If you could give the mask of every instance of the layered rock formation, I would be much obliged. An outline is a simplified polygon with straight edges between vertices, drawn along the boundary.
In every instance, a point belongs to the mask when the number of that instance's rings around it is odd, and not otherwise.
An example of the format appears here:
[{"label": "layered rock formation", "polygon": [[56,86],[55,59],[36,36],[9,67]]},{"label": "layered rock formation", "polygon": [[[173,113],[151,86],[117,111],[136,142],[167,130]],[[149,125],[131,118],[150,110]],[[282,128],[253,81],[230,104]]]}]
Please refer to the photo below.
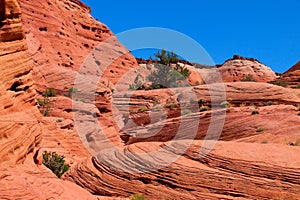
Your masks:
[{"label": "layered rock formation", "polygon": [[[298,199],[299,187],[296,176],[299,170],[299,164],[296,158],[299,154],[298,147],[292,147],[291,144],[297,144],[300,138],[299,125],[300,119],[297,115],[297,106],[300,102],[300,95],[293,90],[264,83],[226,83],[227,100],[232,106],[226,110],[226,115],[216,115],[212,118],[213,113],[225,113],[224,109],[219,108],[209,111],[199,112],[199,107],[191,105],[195,102],[210,106],[212,97],[209,93],[218,94],[211,91],[220,87],[209,86],[210,92],[206,86],[199,86],[193,89],[196,93],[197,100],[184,99],[180,102],[179,95],[192,96],[187,88],[182,88],[148,91],[136,91],[131,94],[125,93],[114,94],[114,103],[126,119],[120,134],[127,134],[122,137],[127,144],[125,148],[113,148],[101,151],[92,158],[79,163],[64,177],[88,189],[92,194],[114,196],[118,195],[126,197],[133,193],[143,193],[153,199],[177,199],[181,198],[192,199],[278,199],[283,198]],[[208,144],[212,138],[217,138],[213,135],[207,135],[208,128],[222,122],[222,117],[225,117],[225,123],[221,133],[220,138],[210,153],[202,158],[198,158],[204,143],[201,139],[205,137]],[[190,109],[190,113],[182,114],[183,109]],[[257,115],[251,114],[255,110],[259,111]],[[182,132],[178,125],[184,124]],[[194,137],[199,141],[195,141],[191,144]],[[129,108],[123,106],[128,102]],[[163,112],[165,117],[161,118]],[[199,124],[194,125],[197,120]],[[196,134],[191,133],[195,130]]]},{"label": "layered rock formation", "polygon": [[[107,157],[85,161],[75,166],[67,176],[67,179],[72,180],[86,188],[94,194],[128,196],[129,194],[138,192],[146,194],[151,199],[178,199],[182,198],[189,199],[275,199],[285,198],[290,199],[298,199],[300,187],[298,183],[299,175],[299,162],[297,158],[299,154],[299,148],[295,148],[287,146],[283,147],[279,145],[263,145],[229,142],[218,142],[210,154],[204,158],[199,158],[199,152],[201,145],[201,141],[195,141],[186,152],[180,158],[170,165],[153,172],[138,174],[131,174],[117,169],[129,169],[129,167],[140,169],[154,165],[163,164],[165,159],[173,156],[185,146],[186,141],[175,141],[177,142],[163,144],[159,143],[141,143],[129,146],[124,150],[114,150],[113,152],[107,153]],[[151,158],[142,160],[137,152],[143,152],[147,153],[151,152],[156,148],[160,148],[164,149],[164,155],[162,158],[160,154],[151,154]],[[109,158],[111,162],[108,164],[103,158]]]},{"label": "layered rock formation", "polygon": [[[0,198],[7,199],[23,198],[28,199],[119,199],[123,199],[134,193],[144,193],[151,199],[300,199],[299,174],[300,169],[299,156],[300,132],[298,111],[296,107],[300,102],[300,96],[297,91],[263,83],[228,83],[223,88],[218,84],[203,85],[192,88],[182,88],[146,91],[127,91],[132,80],[130,73],[136,75],[148,69],[147,65],[143,64],[141,72],[135,69],[137,62],[126,48],[119,43],[107,27],[90,16],[90,8],[77,0],[45,0],[41,1],[25,0],[2,0],[0,6],[0,67],[2,72],[0,82],[0,165]],[[188,63],[184,63],[192,72],[189,82],[193,85],[218,82],[213,73],[219,71],[226,82],[246,80],[247,76],[259,82],[266,82],[275,78],[275,74],[267,67],[255,60],[235,56],[219,68],[207,69],[196,69]],[[53,151],[66,156],[66,160],[71,166],[70,171],[60,180],[41,164],[41,153],[45,150]],[[35,98],[43,98],[42,93],[47,88],[53,88],[58,96],[48,98],[50,107],[48,116],[42,116],[36,105]],[[219,143],[210,139],[218,139],[217,130],[207,133],[209,127],[223,123]],[[213,149],[204,157],[199,157],[199,152],[206,152],[209,148]],[[226,95],[221,92],[226,89]],[[231,108],[225,109],[224,105]]]},{"label": "layered rock formation", "polygon": [[220,72],[225,83],[226,82],[247,81],[267,82],[270,81],[274,80],[276,78],[276,74],[271,70],[271,68],[265,65],[254,59],[250,59],[244,58],[240,56],[234,56],[233,59],[230,59],[226,61],[225,62],[219,69]]},{"label": "layered rock formation", "polygon": [[[267,82],[275,80],[277,77],[271,68],[261,63],[257,60],[252,58],[245,58],[234,54],[233,58],[226,60],[223,65],[209,66],[205,66],[196,63],[192,64],[188,62],[182,60],[177,63],[180,65],[186,67],[191,73],[187,80],[190,85],[199,85],[207,83],[226,82]],[[153,61],[146,61],[148,60],[139,59],[139,73],[143,76],[142,80],[146,80],[146,78],[153,70]],[[133,80],[130,81],[133,82]]]},{"label": "layered rock formation", "polygon": [[[37,84],[38,91],[42,91],[46,88],[53,88],[62,91],[67,91],[73,86],[75,78],[79,70],[83,70],[84,65],[91,65],[88,70],[94,70],[100,78],[106,79],[114,84],[119,80],[120,76],[135,65],[136,61],[132,56],[113,36],[107,26],[97,21],[90,16],[90,9],[79,1],[61,0],[36,1],[32,0],[20,0],[22,15],[22,19],[29,49],[34,61],[33,77]],[[102,43],[109,44],[112,46],[106,48],[104,52],[95,51],[92,56],[92,50]],[[89,54],[95,63],[83,63]],[[116,56],[113,51],[124,51]]]},{"label": "layered rock formation", "polygon": [[71,182],[58,180],[49,170],[42,166],[36,167],[34,161],[38,163],[38,151],[42,146],[42,137],[45,130],[42,124],[42,117],[35,104],[34,98],[36,94],[31,73],[33,67],[33,63],[28,50],[24,34],[22,29],[21,16],[21,11],[18,2],[14,0],[3,0],[0,5],[1,22],[0,27],[0,58],[1,68],[0,89],[0,99],[1,103],[0,110],[0,162],[1,166],[0,179],[0,199],[44,199],[48,198],[63,199],[96,199],[96,198],[81,188]]},{"label": "layered rock formation", "polygon": [[300,62],[297,63],[288,70],[281,76],[279,80],[287,82],[291,85],[297,85],[300,81]]},{"label": "layered rock formation", "polygon": [[[211,100],[216,101],[220,93],[216,84],[209,87],[205,86],[197,86],[193,90],[181,91],[180,95],[192,97],[195,91],[195,100],[189,98],[181,100],[179,95],[174,92],[161,90],[155,91],[138,91],[130,97],[129,106],[129,111],[121,102],[126,102],[127,96],[123,93],[114,96],[114,102],[124,116],[126,124],[124,124],[120,133],[126,144],[138,142],[151,141],[161,141],[163,142],[171,140],[176,136],[177,139],[204,139],[209,127],[222,122],[222,118],[226,116],[224,125],[220,139],[229,141],[252,136],[259,134],[256,129],[263,126],[265,130],[264,133],[281,134],[283,129],[285,134],[291,133],[299,136],[298,126],[292,124],[298,124],[300,119],[296,117],[297,113],[296,107],[300,102],[299,94],[295,94],[293,90],[277,86],[264,83],[226,83],[226,99],[232,108],[228,108],[227,112],[225,115],[216,104],[212,110],[196,114],[185,115],[199,112],[199,100],[205,102],[204,104],[211,107]],[[178,134],[179,124],[183,124],[186,130],[196,130],[192,133]],[[252,116],[252,110],[259,110],[260,116]],[[139,108],[147,108],[145,112],[139,111]],[[175,108],[166,108],[173,104]],[[281,124],[279,129],[274,124]],[[171,99],[175,100],[171,102],[166,102]],[[215,115],[213,121],[211,121],[214,113]],[[193,123],[198,120],[200,123]],[[223,101],[218,101],[220,105]],[[162,118],[163,114],[167,117]],[[146,133],[151,136],[145,136]]]},{"label": "layered rock formation", "polygon": [[0,110],[0,125],[1,135],[0,139],[1,145],[0,157],[0,162],[13,165],[23,163],[28,154],[37,150],[36,147],[39,147],[41,140],[41,132],[39,122],[41,118],[38,110],[35,106],[34,98],[35,92],[31,76],[32,64],[25,40],[25,36],[23,33],[21,19],[21,11],[17,2],[12,0],[1,2],[0,9],[2,11],[1,16],[0,41],[0,56],[1,70],[0,99],[1,103]]}]

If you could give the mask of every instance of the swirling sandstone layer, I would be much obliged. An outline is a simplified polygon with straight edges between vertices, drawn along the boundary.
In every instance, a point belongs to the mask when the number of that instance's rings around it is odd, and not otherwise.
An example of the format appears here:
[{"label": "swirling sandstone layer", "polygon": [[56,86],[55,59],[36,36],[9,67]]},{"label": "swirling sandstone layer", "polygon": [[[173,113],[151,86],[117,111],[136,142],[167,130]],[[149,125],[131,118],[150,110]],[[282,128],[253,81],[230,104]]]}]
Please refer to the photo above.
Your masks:
[{"label": "swirling sandstone layer", "polygon": [[41,132],[39,124],[39,120],[41,119],[39,112],[35,106],[34,100],[35,92],[32,79],[31,72],[33,65],[27,47],[24,34],[22,29],[21,16],[21,11],[18,3],[14,0],[1,1],[0,7],[1,13],[0,40],[0,72],[1,70],[0,79],[0,133],[0,163],[7,165],[11,164],[12,165],[23,163],[27,155],[31,152],[35,152],[41,141]]},{"label": "swirling sandstone layer", "polygon": [[[96,158],[89,159],[77,165],[67,174],[65,178],[73,181],[95,194],[114,196],[116,195],[127,196],[132,193],[144,193],[151,199],[266,199],[278,199],[282,198],[293,199],[299,199],[300,186],[299,185],[299,160],[298,162],[299,149],[287,146],[262,144],[261,145],[253,144],[230,142],[218,142],[211,152],[204,158],[199,157],[202,141],[196,141],[189,147],[186,153],[180,154],[188,141],[181,141],[179,140],[172,143],[140,143],[128,146],[123,150],[112,149],[102,153]],[[125,172],[135,169],[152,169],[148,166],[156,167],[161,165],[161,169],[143,173],[131,173]],[[170,165],[163,166],[168,159],[176,154],[179,158]],[[158,152],[151,154],[148,152],[155,152],[155,148],[164,150],[160,155]],[[143,152],[150,156],[143,160]]]}]

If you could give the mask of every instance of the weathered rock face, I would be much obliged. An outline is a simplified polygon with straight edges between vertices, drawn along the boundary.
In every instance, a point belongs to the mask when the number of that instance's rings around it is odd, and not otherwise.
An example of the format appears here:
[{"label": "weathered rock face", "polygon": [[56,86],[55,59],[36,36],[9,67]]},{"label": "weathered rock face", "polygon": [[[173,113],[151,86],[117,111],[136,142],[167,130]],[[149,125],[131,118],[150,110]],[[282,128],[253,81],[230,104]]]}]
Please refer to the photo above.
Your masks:
[{"label": "weathered rock face", "polygon": [[0,109],[0,160],[1,165],[13,165],[23,163],[27,155],[31,152],[35,152],[39,146],[41,141],[41,132],[39,124],[40,114],[35,105],[34,99],[35,93],[31,76],[31,71],[33,66],[30,58],[22,28],[21,19],[21,12],[17,1],[11,0],[1,1],[0,7],[1,13],[0,42],[0,72],[0,100],[1,104]]},{"label": "weathered rock face", "polygon": [[249,59],[238,56],[234,56],[234,58],[232,59],[227,60],[219,69],[220,72],[222,76],[224,82],[226,82],[247,81],[247,77],[251,77],[252,80],[259,82],[266,82],[274,80],[276,78],[276,74],[270,68],[265,65],[254,59]]},{"label": "weathered rock face", "polygon": [[[91,17],[89,7],[78,1],[58,0],[41,1],[37,2],[33,0],[20,0],[23,22],[29,50],[34,62],[33,75],[37,91],[41,94],[46,88],[54,88],[57,92],[58,96],[49,99],[51,107],[49,115],[53,120],[44,120],[47,127],[51,127],[51,134],[45,133],[50,136],[45,137],[45,149],[50,149],[55,150],[60,153],[65,153],[66,157],[82,158],[87,152],[76,135],[77,133],[74,118],[87,109],[92,111],[90,116],[79,120],[89,124],[94,120],[94,115],[101,125],[102,129],[106,130],[107,138],[121,146],[122,141],[114,131],[116,127],[111,119],[112,115],[112,109],[110,104],[112,91],[114,90],[114,85],[120,81],[121,76],[136,65],[136,60],[128,51],[125,47],[121,45],[106,26]],[[87,95],[71,99],[72,95],[68,92],[73,88],[80,93],[87,93],[95,95],[93,100]],[[81,128],[82,134],[97,134],[99,130],[89,126]],[[73,106],[77,101],[83,105],[75,112]],[[128,89],[130,83],[124,82],[118,84],[124,88]],[[61,137],[60,131],[65,132],[70,132],[65,137]],[[74,145],[69,141],[77,141]],[[74,150],[65,150],[69,147]],[[62,121],[58,123],[55,120]]]},{"label": "weathered rock face", "polygon": [[[0,83],[0,100],[1,104],[0,109],[0,162],[1,166],[0,183],[0,199],[13,199],[22,198],[31,199],[60,198],[71,199],[81,196],[87,199],[95,199],[94,197],[73,183],[60,181],[50,172],[44,168],[41,169],[35,166],[33,157],[37,150],[41,148],[42,128],[39,123],[41,120],[41,115],[35,105],[34,98],[35,92],[31,75],[31,71],[33,66],[22,29],[20,8],[17,1],[11,0],[1,1],[0,8],[1,23],[0,28],[0,68],[1,72]],[[73,194],[70,190],[78,191],[77,196]],[[28,163],[24,164],[27,157]]]},{"label": "weathered rock face", "polygon": [[279,80],[288,82],[289,84],[294,85],[298,85],[296,84],[300,83],[300,62],[297,63],[283,74],[279,79]]},{"label": "weathered rock face", "polygon": [[[92,50],[103,42],[110,38],[111,49],[124,48],[117,40],[113,39],[113,35],[109,29],[103,24],[97,21],[90,16],[90,9],[85,5],[79,1],[61,0],[36,1],[32,0],[20,0],[23,22],[29,49],[34,61],[33,77],[36,83],[38,91],[42,91],[46,88],[50,87],[62,91],[66,91],[72,87],[78,71],[88,55],[91,54]],[[132,55],[124,50],[124,55],[119,58],[110,58],[112,57],[109,51],[105,52],[96,52],[93,61],[100,61],[95,63],[85,63],[86,66],[92,64],[96,66],[88,66],[90,71],[94,69],[95,73],[102,74],[104,78],[115,84],[123,73],[134,66],[136,62]],[[97,68],[98,73],[94,68]]]}]

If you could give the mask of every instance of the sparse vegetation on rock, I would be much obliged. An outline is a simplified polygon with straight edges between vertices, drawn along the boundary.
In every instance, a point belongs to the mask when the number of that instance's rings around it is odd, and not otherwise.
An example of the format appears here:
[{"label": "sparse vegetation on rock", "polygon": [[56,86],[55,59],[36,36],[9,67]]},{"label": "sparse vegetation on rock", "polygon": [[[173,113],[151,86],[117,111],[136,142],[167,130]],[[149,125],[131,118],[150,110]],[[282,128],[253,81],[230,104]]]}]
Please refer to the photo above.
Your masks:
[{"label": "sparse vegetation on rock", "polygon": [[225,101],[221,103],[220,104],[221,108],[228,108],[232,107],[232,104],[230,102],[226,101]]},{"label": "sparse vegetation on rock", "polygon": [[129,85],[129,90],[143,90],[143,89],[147,90],[163,88],[168,88],[181,87],[189,84],[183,82],[190,76],[191,73],[188,68],[183,65],[178,64],[179,59],[177,55],[173,52],[170,53],[163,49],[164,50],[158,51],[155,55],[155,60],[154,64],[155,70],[154,69],[148,77],[147,75],[147,80],[152,84],[149,86],[145,86],[145,82],[140,74],[138,74],[133,83]]},{"label": "sparse vegetation on rock", "polygon": [[169,103],[171,104],[166,104],[165,103],[164,108],[168,108],[172,109],[178,107],[179,105],[175,103]]},{"label": "sparse vegetation on rock", "polygon": [[49,113],[51,108],[50,101],[48,97],[45,97],[42,99],[37,98],[36,101],[39,109],[43,116],[46,116],[44,117],[48,116]]},{"label": "sparse vegetation on rock", "polygon": [[65,164],[64,156],[60,155],[59,155],[55,152],[49,152],[45,151],[43,154],[43,164],[48,168],[59,178],[67,171],[69,170],[70,166],[67,164]]},{"label": "sparse vegetation on rock", "polygon": [[275,81],[271,81],[267,83],[271,84],[283,87],[287,87],[289,84],[289,82],[282,80],[273,80]]},{"label": "sparse vegetation on rock", "polygon": [[148,198],[143,194],[134,194],[132,195],[131,195],[129,199],[132,200],[147,200]]},{"label": "sparse vegetation on rock", "polygon": [[184,109],[181,113],[183,114],[181,115],[186,115],[191,113],[191,110],[187,109]]},{"label": "sparse vegetation on rock", "polygon": [[251,74],[248,74],[248,75],[242,78],[241,81],[244,82],[256,82],[256,81]]},{"label": "sparse vegetation on rock", "polygon": [[57,95],[56,91],[52,88],[47,88],[43,93],[42,95],[45,97],[55,97]]},{"label": "sparse vegetation on rock", "polygon": [[252,113],[252,115],[258,115],[259,113],[259,111],[257,110],[253,110]]},{"label": "sparse vegetation on rock", "polygon": [[264,130],[264,128],[262,127],[258,127],[256,130],[256,132],[263,132]]},{"label": "sparse vegetation on rock", "polygon": [[[152,83],[151,87],[152,89],[163,88],[179,87],[181,83],[178,81],[183,81],[189,76],[191,72],[185,67],[178,64],[177,65],[178,60],[179,60],[177,55],[173,52],[170,53],[165,50],[161,50],[163,51],[158,51],[155,55],[157,61],[159,61],[153,65],[157,69],[151,73],[147,78]],[[172,64],[176,66],[173,67]]]},{"label": "sparse vegetation on rock", "polygon": [[298,83],[298,84],[291,87],[291,88],[296,89],[300,89],[300,83]]},{"label": "sparse vegetation on rock", "polygon": [[207,106],[201,106],[200,108],[200,112],[208,111],[210,108]]},{"label": "sparse vegetation on rock", "polygon": [[72,97],[72,93],[73,94],[78,92],[78,89],[76,88],[70,88],[68,91],[68,97]]}]

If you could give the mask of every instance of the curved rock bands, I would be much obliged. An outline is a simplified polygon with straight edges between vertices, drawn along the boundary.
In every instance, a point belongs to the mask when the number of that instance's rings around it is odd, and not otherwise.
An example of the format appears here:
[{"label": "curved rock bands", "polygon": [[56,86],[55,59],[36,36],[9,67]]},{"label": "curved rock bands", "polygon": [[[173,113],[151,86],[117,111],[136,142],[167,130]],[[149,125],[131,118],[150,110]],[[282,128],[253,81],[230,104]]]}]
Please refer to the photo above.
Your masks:
[{"label": "curved rock bands", "polygon": [[[219,139],[227,141],[240,139],[262,134],[257,128],[263,127],[263,134],[281,135],[300,134],[299,130],[297,130],[300,118],[296,117],[297,113],[296,105],[300,103],[299,95],[293,90],[280,87],[264,83],[226,83],[226,91],[227,101],[234,107],[220,110],[220,103],[217,89],[212,84],[209,91],[207,86],[199,86],[194,89],[197,97],[196,102],[201,100],[210,107],[210,101],[214,100],[217,108],[199,113],[199,105],[192,105],[191,100],[184,100],[179,104],[179,98],[173,93],[168,90],[148,91],[136,91],[128,98],[125,93],[113,94],[113,102],[120,111],[124,119],[124,125],[120,132],[120,136],[126,144],[130,144],[138,142],[155,141],[165,142],[174,139],[204,139],[214,139],[207,132],[209,127],[219,127],[222,131]],[[174,99],[173,104],[179,106],[169,109],[165,108],[167,104],[167,99]],[[191,92],[181,89],[184,96],[192,96]],[[192,112],[185,115],[181,113],[185,110]],[[183,131],[179,131],[180,124],[185,127]],[[252,111],[258,111],[260,115],[253,115]],[[161,108],[157,108],[154,102],[158,102]],[[139,108],[146,108],[146,111],[138,111]],[[224,126],[218,126],[222,124],[225,118]],[[281,124],[279,130],[276,124]],[[129,113],[126,107],[126,103],[129,108]],[[187,104],[190,106],[182,106]],[[166,115],[163,119],[162,115]],[[198,125],[195,121],[199,121]]]},{"label": "curved rock bands", "polygon": [[18,2],[15,0],[1,0],[0,11],[0,42],[7,42],[24,39],[25,36],[22,29],[21,16],[21,11]]},{"label": "curved rock bands", "polygon": [[[160,143],[142,143],[126,147],[125,150],[112,150],[108,151],[96,159],[95,157],[78,164],[64,177],[68,180],[71,180],[92,192],[92,194],[113,196],[118,195],[126,197],[133,193],[144,193],[151,199],[178,199],[182,198],[191,199],[207,198],[215,199],[219,198],[228,199],[240,198],[241,199],[273,199],[280,198],[299,199],[300,184],[298,184],[299,176],[299,162],[297,158],[299,154],[299,149],[294,148],[270,145],[261,145],[258,149],[256,144],[239,144],[232,142],[219,142],[208,156],[202,159],[199,158],[199,153],[202,142],[196,141],[185,154],[173,163],[153,172],[139,174],[135,173],[129,173],[119,169],[129,170],[152,166],[164,165],[165,160],[181,151],[187,141],[176,141],[178,142],[164,144]],[[140,153],[148,153],[153,151],[153,147],[165,149],[164,154],[152,154],[144,160]],[[292,154],[288,158],[286,153]]]},{"label": "curved rock bands", "polygon": [[32,62],[29,55],[23,31],[21,21],[21,12],[18,2],[14,0],[4,0],[1,5],[1,10],[6,12],[0,14],[6,18],[2,21],[4,25],[0,29],[0,49],[1,53],[0,60],[0,72],[1,70],[0,79],[0,99],[1,103],[0,108],[0,161],[1,165],[5,163],[6,166],[13,166],[24,162],[27,155],[40,147],[42,137],[39,124],[40,114],[34,104],[35,91],[33,86],[33,82],[31,78]]}]

